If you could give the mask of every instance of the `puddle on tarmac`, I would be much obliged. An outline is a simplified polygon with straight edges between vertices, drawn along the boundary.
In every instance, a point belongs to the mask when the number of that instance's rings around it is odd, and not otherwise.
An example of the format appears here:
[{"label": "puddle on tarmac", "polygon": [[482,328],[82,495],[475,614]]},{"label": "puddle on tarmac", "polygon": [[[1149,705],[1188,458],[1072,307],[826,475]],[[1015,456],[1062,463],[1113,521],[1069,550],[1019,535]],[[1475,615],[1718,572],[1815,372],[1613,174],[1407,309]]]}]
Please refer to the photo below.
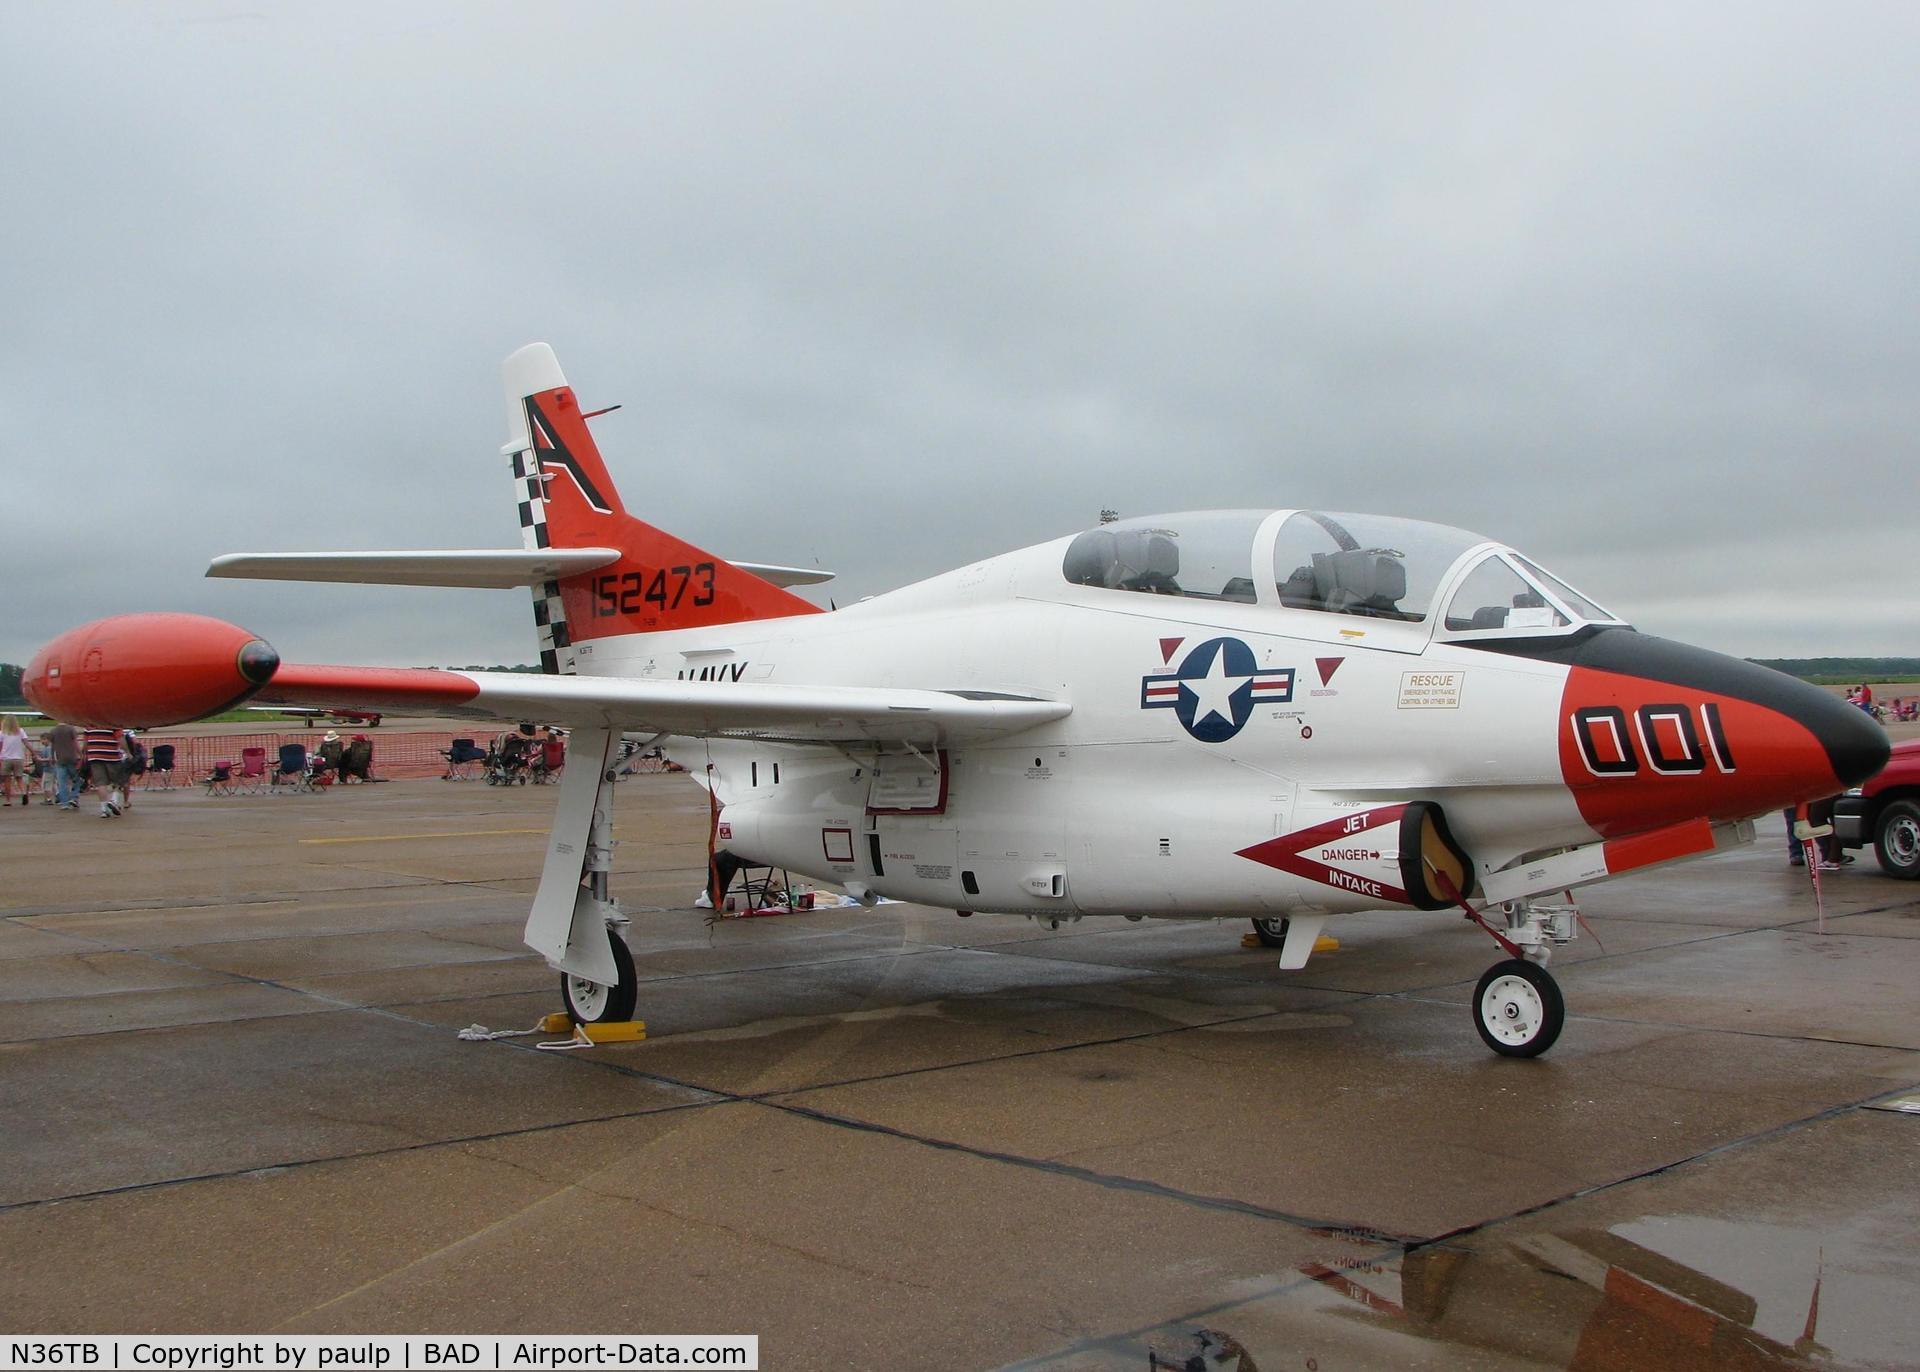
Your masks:
[{"label": "puddle on tarmac", "polygon": [[1313,1264],[1222,1292],[1220,1301],[1192,1318],[1078,1345],[1015,1367],[1064,1372],[1121,1369],[1177,1372],[1349,1372],[1353,1369],[1564,1369],[1581,1372],[1920,1368],[1920,1261],[1907,1214],[1863,1215],[1820,1232],[1775,1224],[1675,1214],[1637,1218],[1606,1229],[1498,1229],[1476,1239],[1474,1250],[1442,1246]]}]

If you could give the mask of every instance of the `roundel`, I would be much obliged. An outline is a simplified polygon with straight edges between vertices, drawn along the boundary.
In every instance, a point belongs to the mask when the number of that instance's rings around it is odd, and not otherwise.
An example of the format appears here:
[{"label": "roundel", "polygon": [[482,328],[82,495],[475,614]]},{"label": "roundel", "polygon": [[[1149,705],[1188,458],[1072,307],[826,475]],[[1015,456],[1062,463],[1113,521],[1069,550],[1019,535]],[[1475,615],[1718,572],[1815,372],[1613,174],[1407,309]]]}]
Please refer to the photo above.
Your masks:
[{"label": "roundel", "polygon": [[1253,650],[1240,639],[1222,637],[1204,641],[1188,651],[1173,671],[1148,675],[1142,680],[1142,709],[1170,708],[1188,735],[1203,743],[1219,743],[1234,738],[1250,721],[1257,703],[1289,701],[1292,697],[1293,669],[1260,669]]}]

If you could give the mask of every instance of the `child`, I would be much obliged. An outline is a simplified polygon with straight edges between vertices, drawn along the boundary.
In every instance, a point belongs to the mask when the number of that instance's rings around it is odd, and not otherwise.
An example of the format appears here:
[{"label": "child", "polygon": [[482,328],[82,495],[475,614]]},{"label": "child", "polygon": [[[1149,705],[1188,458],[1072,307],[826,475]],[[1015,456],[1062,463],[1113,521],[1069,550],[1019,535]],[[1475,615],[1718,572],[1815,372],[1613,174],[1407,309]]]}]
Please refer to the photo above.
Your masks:
[{"label": "child", "polygon": [[20,792],[20,802],[23,807],[30,804],[32,786],[27,776],[31,755],[26,738],[15,715],[0,716],[0,806],[10,805],[16,785]]}]

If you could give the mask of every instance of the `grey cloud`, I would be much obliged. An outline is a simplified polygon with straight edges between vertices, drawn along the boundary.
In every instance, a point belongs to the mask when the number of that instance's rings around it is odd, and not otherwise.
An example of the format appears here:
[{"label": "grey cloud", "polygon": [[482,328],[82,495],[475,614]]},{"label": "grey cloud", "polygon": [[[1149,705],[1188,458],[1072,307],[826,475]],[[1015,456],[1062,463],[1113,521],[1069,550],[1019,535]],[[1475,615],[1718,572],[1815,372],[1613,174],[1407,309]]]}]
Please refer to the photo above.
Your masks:
[{"label": "grey cloud", "polygon": [[[1911,79],[1920,24],[1906,6],[1690,8],[1146,6],[425,6],[291,9],[20,7],[0,11],[0,105],[11,212],[0,219],[0,408],[12,421],[12,482],[33,512],[0,547],[13,604],[0,620],[0,658],[15,660],[68,624],[125,608],[194,608],[250,624],[294,657],[395,662],[525,660],[532,648],[520,596],[207,583],[205,559],[238,548],[500,545],[516,537],[499,456],[498,358],[532,337],[551,340],[587,401],[626,404],[598,429],[631,506],[718,553],[835,567],[842,601],[1091,522],[1097,510],[1308,504],[1440,518],[1517,543],[1644,627],[1737,652],[1920,652],[1920,615],[1902,586],[1846,576],[1860,554],[1910,559],[1920,360],[1920,95]],[[107,540],[80,513],[100,502],[113,512]]]}]

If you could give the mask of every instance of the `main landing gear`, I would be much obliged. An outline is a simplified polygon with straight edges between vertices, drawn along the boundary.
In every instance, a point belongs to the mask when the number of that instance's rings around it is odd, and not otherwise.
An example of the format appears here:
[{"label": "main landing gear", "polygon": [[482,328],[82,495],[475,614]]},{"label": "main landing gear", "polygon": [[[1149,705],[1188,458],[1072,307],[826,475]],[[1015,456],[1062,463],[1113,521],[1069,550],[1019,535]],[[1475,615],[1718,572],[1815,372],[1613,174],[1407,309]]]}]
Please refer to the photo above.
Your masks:
[{"label": "main landing gear", "polygon": [[1289,920],[1284,917],[1268,917],[1266,918],[1251,918],[1251,923],[1259,943],[1263,946],[1271,948],[1284,948]]},{"label": "main landing gear", "polygon": [[622,1022],[632,1020],[637,1000],[637,977],[631,954],[621,936],[610,927],[607,931],[609,947],[616,969],[616,980],[610,984],[592,980],[585,976],[563,971],[560,978],[563,1002],[569,1018],[576,1024]]},{"label": "main landing gear", "polygon": [[610,761],[616,734],[607,728],[578,728],[573,732],[568,766],[562,773],[545,862],[525,931],[525,942],[559,971],[564,1009],[575,1023],[612,1023],[632,1020],[637,998],[637,976],[632,958],[616,926],[627,921],[608,891],[611,866],[613,777]]},{"label": "main landing gear", "polygon": [[1512,1057],[1535,1057],[1549,1050],[1564,1026],[1565,1010],[1561,992],[1546,966],[1553,946],[1570,943],[1575,933],[1577,910],[1572,905],[1548,906],[1517,899],[1498,907],[1507,922],[1502,932],[1476,914],[1476,918],[1513,956],[1489,968],[1476,987],[1472,1007],[1475,1026],[1486,1045],[1496,1053]]}]

